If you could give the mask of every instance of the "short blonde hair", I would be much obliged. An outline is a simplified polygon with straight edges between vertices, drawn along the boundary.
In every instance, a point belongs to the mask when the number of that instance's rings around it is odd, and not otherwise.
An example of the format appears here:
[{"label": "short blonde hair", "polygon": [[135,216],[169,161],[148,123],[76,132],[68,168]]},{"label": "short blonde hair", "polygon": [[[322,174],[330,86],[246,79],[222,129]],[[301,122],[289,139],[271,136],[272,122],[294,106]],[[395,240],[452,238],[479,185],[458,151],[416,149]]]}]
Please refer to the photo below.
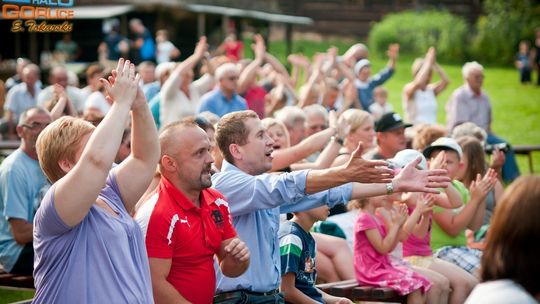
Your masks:
[{"label": "short blonde hair", "polygon": [[59,161],[63,160],[67,160],[71,162],[75,162],[75,156],[80,147],[80,141],[82,137],[92,132],[95,128],[92,124],[82,119],[69,116],[64,116],[55,121],[45,128],[40,134],[37,140],[36,146],[39,162],[42,169],[49,180],[54,183],[66,174],[59,165]]},{"label": "short blonde hair", "polygon": [[345,120],[350,127],[350,133],[354,132],[355,131],[366,122],[370,118],[372,118],[371,114],[365,111],[357,109],[348,109],[341,114],[340,120]]}]

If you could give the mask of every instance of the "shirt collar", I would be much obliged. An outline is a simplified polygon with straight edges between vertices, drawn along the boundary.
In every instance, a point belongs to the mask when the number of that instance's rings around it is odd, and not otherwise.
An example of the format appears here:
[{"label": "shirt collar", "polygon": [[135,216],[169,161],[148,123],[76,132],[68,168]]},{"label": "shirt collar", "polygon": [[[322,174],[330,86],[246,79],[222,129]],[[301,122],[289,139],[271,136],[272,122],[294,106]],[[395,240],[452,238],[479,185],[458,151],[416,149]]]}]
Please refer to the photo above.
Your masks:
[{"label": "shirt collar", "polygon": [[244,172],[238,168],[234,165],[230,163],[226,160],[223,160],[221,170],[221,172],[232,171],[237,171]]}]

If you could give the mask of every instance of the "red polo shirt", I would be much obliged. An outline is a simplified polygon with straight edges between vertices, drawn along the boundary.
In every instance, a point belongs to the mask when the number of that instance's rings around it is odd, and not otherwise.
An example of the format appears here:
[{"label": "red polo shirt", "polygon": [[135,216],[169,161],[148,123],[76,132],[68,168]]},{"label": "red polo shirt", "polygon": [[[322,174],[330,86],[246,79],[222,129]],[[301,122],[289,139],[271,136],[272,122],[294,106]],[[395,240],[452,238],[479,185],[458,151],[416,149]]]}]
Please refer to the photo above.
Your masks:
[{"label": "red polo shirt", "polygon": [[162,177],[158,190],[158,199],[149,219],[146,237],[146,244],[149,257],[154,258],[172,259],[172,264],[167,280],[188,300],[193,303],[211,303],[215,292],[215,275],[213,257],[219,251],[222,241],[232,238],[237,235],[232,225],[228,205],[221,194],[212,188],[205,189],[201,192],[200,201],[200,209],[195,206],[175,187],[167,179]]}]

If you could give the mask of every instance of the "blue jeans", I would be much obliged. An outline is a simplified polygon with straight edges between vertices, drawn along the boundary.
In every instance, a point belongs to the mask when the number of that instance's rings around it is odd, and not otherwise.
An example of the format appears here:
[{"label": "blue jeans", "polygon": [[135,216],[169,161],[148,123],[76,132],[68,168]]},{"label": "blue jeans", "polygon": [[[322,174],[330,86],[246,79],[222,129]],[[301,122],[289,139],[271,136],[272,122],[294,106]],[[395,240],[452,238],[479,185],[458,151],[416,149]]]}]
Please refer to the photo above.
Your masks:
[{"label": "blue jeans", "polygon": [[[502,178],[505,182],[510,183],[520,175],[519,169],[516,160],[514,151],[510,148],[505,154],[505,162],[502,168]],[[487,138],[487,144],[495,144],[508,142],[500,138],[495,135],[490,133]]]},{"label": "blue jeans", "polygon": [[277,293],[270,295],[259,295],[252,293],[244,291],[234,292],[234,294],[225,298],[227,299],[218,300],[217,301],[215,297],[213,303],[218,304],[216,303],[223,304],[248,304],[246,303],[255,304],[285,304],[283,293]]}]

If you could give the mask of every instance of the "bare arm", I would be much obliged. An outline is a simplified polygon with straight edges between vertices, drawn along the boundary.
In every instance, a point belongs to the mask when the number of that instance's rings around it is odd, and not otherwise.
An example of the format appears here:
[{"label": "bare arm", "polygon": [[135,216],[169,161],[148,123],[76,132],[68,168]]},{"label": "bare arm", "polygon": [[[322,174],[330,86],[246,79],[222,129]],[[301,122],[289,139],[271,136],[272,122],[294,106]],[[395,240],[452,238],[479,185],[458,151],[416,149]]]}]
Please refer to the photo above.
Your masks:
[{"label": "bare arm", "polygon": [[258,34],[254,36],[255,42],[254,49],[255,57],[253,61],[247,66],[244,69],[241,73],[238,80],[238,87],[237,92],[241,95],[245,94],[246,92],[255,80],[257,74],[257,70],[262,63],[266,52],[266,47],[263,39],[261,35]]},{"label": "bare arm", "polygon": [[131,115],[132,119],[131,148],[131,153],[128,158],[121,163],[116,169],[118,183],[124,204],[128,212],[132,212],[138,200],[145,191],[153,178],[160,154],[160,149],[156,126],[146,100],[141,88],[138,86],[138,92],[132,107]]},{"label": "bare arm", "polygon": [[104,119],[93,132],[86,145],[78,162],[74,165],[66,162],[63,167],[72,168],[62,179],[58,180],[54,195],[54,204],[60,218],[69,226],[73,227],[83,220],[96,200],[105,183],[108,174],[117,153],[130,109],[137,92],[139,79],[139,75],[135,75],[135,66],[128,61],[120,58],[116,71],[116,78],[112,85],[103,79],[110,97],[114,100],[114,104]]},{"label": "bare arm", "polygon": [[151,275],[153,292],[154,299],[156,304],[165,303],[179,303],[191,303],[185,299],[167,280],[171,267],[172,263],[172,259],[149,258],[150,271]]},{"label": "bare arm", "polygon": [[424,63],[416,75],[413,81],[409,85],[405,86],[403,94],[405,99],[408,103],[412,99],[414,92],[418,89],[420,85],[427,82],[432,70],[435,63],[435,49],[432,47],[430,47],[425,57]]},{"label": "bare arm", "polygon": [[291,147],[275,150],[272,155],[273,156],[272,167],[271,171],[277,171],[282,169],[305,158],[315,152],[323,149],[330,139],[331,136],[335,134],[335,129],[331,128],[327,128],[306,138],[296,145]]},{"label": "bare arm", "polygon": [[249,265],[250,261],[250,253],[248,248],[243,241],[241,241],[238,237],[234,237],[223,241],[220,249],[217,255],[218,256],[219,266],[223,274],[228,277],[237,277],[244,273],[247,269]]},{"label": "bare arm", "polygon": [[319,303],[312,299],[296,288],[295,285],[296,276],[294,272],[289,272],[281,277],[281,283],[280,288],[284,295],[285,301],[289,303],[314,303],[312,304]]},{"label": "bare arm", "polygon": [[329,168],[334,160],[338,154],[341,146],[336,140],[331,140],[326,146],[318,157],[316,161],[312,163],[299,163],[291,164],[291,168],[294,172],[296,170],[309,169],[322,169]]},{"label": "bare arm", "polygon": [[400,225],[395,224],[388,228],[388,234],[383,238],[377,229],[369,229],[365,231],[366,236],[371,244],[375,249],[379,253],[384,255],[390,253],[394,249],[398,242],[398,235],[403,223]]},{"label": "bare arm", "polygon": [[448,77],[442,68],[436,63],[435,62],[433,66],[435,71],[439,74],[440,78],[441,78],[440,81],[434,84],[433,87],[435,95],[438,95],[449,85],[450,81]]},{"label": "bare arm", "polygon": [[33,224],[23,219],[15,218],[10,218],[8,221],[13,234],[14,239],[18,245],[24,245],[29,243],[32,243],[33,239]]},{"label": "bare arm", "polygon": [[183,75],[189,71],[193,70],[195,66],[203,57],[208,48],[206,37],[202,36],[196,46],[193,54],[185,60],[179,64],[175,68],[167,80],[163,85],[162,94],[165,94],[166,98],[171,98],[177,90],[178,91],[183,78]]}]

